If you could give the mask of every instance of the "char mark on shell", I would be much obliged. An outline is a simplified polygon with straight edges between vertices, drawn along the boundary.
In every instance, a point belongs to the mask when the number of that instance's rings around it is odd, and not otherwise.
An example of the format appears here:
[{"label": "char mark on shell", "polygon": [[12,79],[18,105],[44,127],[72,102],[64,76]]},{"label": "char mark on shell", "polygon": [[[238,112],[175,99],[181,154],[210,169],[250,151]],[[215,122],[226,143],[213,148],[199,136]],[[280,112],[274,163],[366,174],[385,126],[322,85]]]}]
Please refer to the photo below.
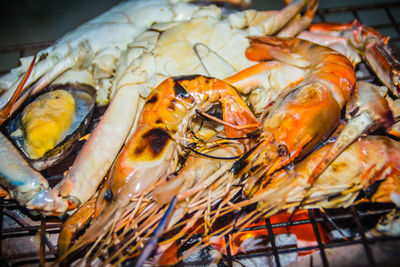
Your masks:
[{"label": "char mark on shell", "polygon": [[149,104],[157,102],[158,98],[157,94],[154,95],[150,97],[152,98],[149,98],[146,102],[146,104]]},{"label": "char mark on shell", "polygon": [[174,82],[178,82],[186,80],[186,81],[190,81],[195,79],[201,76],[202,75],[180,75],[182,76],[177,76],[173,77]]},{"label": "char mark on shell", "polygon": [[162,151],[164,150],[170,139],[169,135],[164,129],[160,128],[153,128],[155,129],[151,129],[144,134],[143,137],[144,144],[143,145],[148,148],[149,152],[155,157],[156,157],[161,154]]},{"label": "char mark on shell", "polygon": [[232,165],[230,172],[234,173],[232,174],[236,174],[238,173],[249,164],[249,160],[248,158],[252,153],[260,144],[258,144],[253,147],[241,157]]},{"label": "char mark on shell", "polygon": [[184,99],[188,99],[190,96],[190,95],[186,90],[179,82],[175,82],[174,87],[175,96],[178,98]]}]

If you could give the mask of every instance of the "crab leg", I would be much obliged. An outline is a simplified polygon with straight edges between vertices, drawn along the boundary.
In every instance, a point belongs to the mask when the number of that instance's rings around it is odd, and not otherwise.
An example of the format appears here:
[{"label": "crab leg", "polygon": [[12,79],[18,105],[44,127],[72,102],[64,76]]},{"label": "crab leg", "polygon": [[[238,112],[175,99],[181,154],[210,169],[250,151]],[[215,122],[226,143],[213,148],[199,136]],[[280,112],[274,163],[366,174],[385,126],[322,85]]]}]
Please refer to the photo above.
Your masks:
[{"label": "crab leg", "polygon": [[0,99],[1,100],[0,105],[0,125],[2,125],[4,121],[8,118],[14,105],[21,93],[24,87],[26,82],[30,76],[31,73],[36,59],[36,56],[34,56],[28,70],[22,78],[21,81],[17,87],[15,91],[8,91],[3,95],[5,96],[2,95]]},{"label": "crab leg", "polygon": [[94,131],[86,144],[79,154],[72,168],[59,186],[61,196],[69,196],[74,198],[81,203],[85,202],[92,196],[114,160],[115,156],[119,151],[123,144],[132,126],[135,117],[139,95],[138,91],[130,87],[124,87],[117,92],[106,112],[103,116],[99,124]]}]

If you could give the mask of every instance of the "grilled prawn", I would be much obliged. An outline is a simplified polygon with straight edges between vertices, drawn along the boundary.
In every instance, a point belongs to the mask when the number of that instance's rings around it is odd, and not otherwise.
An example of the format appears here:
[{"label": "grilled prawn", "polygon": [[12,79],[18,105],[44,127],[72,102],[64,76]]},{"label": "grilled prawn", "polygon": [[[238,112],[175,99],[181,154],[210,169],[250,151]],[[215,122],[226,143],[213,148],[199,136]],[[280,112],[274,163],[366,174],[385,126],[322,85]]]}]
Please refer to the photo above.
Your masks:
[{"label": "grilled prawn", "polygon": [[400,152],[400,146],[398,142],[387,137],[379,136],[362,137],[347,148],[325,171],[314,184],[310,189],[309,186],[309,175],[321,159],[332,144],[327,145],[312,153],[303,161],[295,165],[294,172],[290,172],[282,170],[274,175],[270,184],[263,186],[254,197],[260,201],[259,208],[265,210],[275,211],[295,206],[304,196],[308,189],[311,196],[305,200],[304,207],[323,207],[327,208],[342,207],[347,207],[351,205],[359,194],[360,190],[366,190],[368,186],[379,183],[377,190],[371,195],[367,195],[367,200],[375,202],[392,202],[391,197],[391,192],[400,193],[400,187],[399,175],[400,167],[399,162]]},{"label": "grilled prawn", "polygon": [[[110,176],[99,194],[96,205],[96,210],[86,209],[89,214],[94,214],[95,218],[86,232],[80,239],[79,245],[90,243],[99,237],[99,233],[110,229],[129,203],[131,199],[143,197],[160,179],[174,169],[174,158],[178,149],[183,150],[189,145],[187,140],[194,138],[186,135],[188,124],[193,116],[199,112],[203,112],[207,110],[214,104],[220,103],[222,107],[223,120],[226,136],[231,137],[241,137],[250,132],[255,130],[258,125],[256,119],[234,87],[220,80],[197,75],[169,78],[163,82],[149,95],[143,108],[136,128],[132,136],[119,155],[111,170]],[[62,236],[71,236],[68,224]],[[83,218],[90,218],[80,214],[78,219]]]},{"label": "grilled prawn", "polygon": [[295,84],[294,88],[288,88],[285,93],[277,99],[276,103],[270,107],[261,127],[263,135],[260,143],[256,145],[235,164],[231,171],[245,179],[249,176],[247,194],[250,195],[254,185],[262,178],[271,174],[280,168],[307,153],[329,136],[337,125],[340,119],[340,112],[352,93],[356,78],[354,69],[350,61],[344,56],[329,48],[316,45],[309,42],[295,38],[263,37],[252,37],[249,48],[246,53],[251,60],[264,60],[275,59],[283,61],[287,64],[300,65],[306,70],[302,82]]},{"label": "grilled prawn", "polygon": [[[321,23],[312,25],[308,31],[304,31],[298,35],[299,38],[330,47],[342,53],[352,61],[355,66],[361,61],[360,55],[371,68],[384,85],[390,90],[391,96],[387,92],[388,90],[382,87],[378,90],[380,94],[384,96],[388,102],[394,114],[394,125],[386,130],[387,132],[398,137],[400,136],[399,107],[398,93],[399,83],[399,54],[389,41],[389,37],[383,35],[375,29],[361,24],[356,20],[344,24],[334,23]],[[390,97],[394,95],[394,100]]]}]

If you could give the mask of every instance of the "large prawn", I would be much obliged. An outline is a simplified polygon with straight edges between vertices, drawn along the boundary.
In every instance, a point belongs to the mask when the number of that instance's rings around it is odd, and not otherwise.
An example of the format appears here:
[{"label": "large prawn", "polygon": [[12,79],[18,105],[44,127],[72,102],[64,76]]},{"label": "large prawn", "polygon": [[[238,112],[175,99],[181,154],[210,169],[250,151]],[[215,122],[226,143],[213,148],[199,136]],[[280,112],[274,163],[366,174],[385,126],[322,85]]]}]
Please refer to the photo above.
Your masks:
[{"label": "large prawn", "polygon": [[[260,185],[259,189],[251,198],[235,203],[236,209],[257,203],[257,210],[235,222],[235,228],[246,226],[262,217],[269,217],[283,210],[294,210],[302,201],[305,208],[329,208],[348,207],[354,203],[361,191],[368,192],[360,201],[383,202],[395,202],[400,191],[399,170],[400,172],[399,160],[400,146],[398,142],[388,137],[382,136],[363,136],[346,148],[332,163],[312,186],[309,182],[310,175],[334,144],[330,143],[314,151],[303,160],[294,164],[293,168],[289,170],[282,169],[278,171]],[[221,236],[230,231],[232,227],[228,227],[221,233],[216,233],[215,236]],[[222,210],[234,210],[230,206]]]},{"label": "large prawn", "polygon": [[356,80],[354,68],[349,60],[344,56],[329,48],[316,45],[310,42],[294,38],[264,37],[251,37],[250,46],[246,53],[251,60],[264,60],[275,59],[280,60],[287,64],[295,64],[299,61],[306,70],[303,81],[290,88],[269,108],[261,127],[263,135],[262,141],[237,161],[231,170],[233,174],[248,178],[246,194],[251,195],[253,187],[260,179],[271,174],[287,164],[309,152],[330,135],[339,122],[341,110],[350,97]]},{"label": "large prawn", "polygon": [[[227,137],[241,137],[255,130],[258,124],[254,116],[234,87],[220,80],[196,75],[170,78],[163,82],[149,95],[143,108],[136,128],[132,136],[119,155],[111,170],[110,176],[99,194],[96,205],[96,210],[84,207],[86,215],[82,216],[78,211],[78,220],[90,217],[93,213],[95,218],[85,233],[78,241],[78,247],[94,241],[99,237],[99,233],[110,229],[129,203],[131,199],[143,197],[146,192],[155,185],[157,181],[167,174],[173,171],[175,167],[173,163],[178,148],[183,149],[188,146],[186,133],[188,124],[194,115],[208,110],[213,104],[220,103],[222,107],[223,121]],[[68,223],[64,231],[61,235],[60,241],[63,248],[71,235]],[[72,226],[75,222],[71,216]]]},{"label": "large prawn", "polygon": [[[268,190],[272,195],[282,189],[286,191],[286,196],[279,197],[286,208],[295,206],[305,195],[308,189],[310,197],[304,203],[304,207],[323,207],[327,208],[340,207],[347,207],[352,204],[358,195],[360,190],[365,190],[368,186],[372,185],[376,182],[380,182],[379,186],[375,192],[371,195],[367,196],[372,202],[392,202],[391,197],[391,192],[400,193],[399,168],[399,156],[400,147],[398,142],[387,137],[379,136],[368,136],[361,138],[348,147],[327,169],[314,184],[310,189],[309,186],[309,176],[314,168],[322,158],[332,144],[330,144],[314,152],[302,162],[295,166],[294,175],[284,171],[278,172],[274,177],[271,184],[264,187],[257,194],[256,198],[261,197],[260,208],[269,210],[274,204],[270,201],[269,197],[263,198],[261,194],[268,195]],[[335,195],[335,198],[328,198]],[[275,206],[272,210],[276,211]],[[273,205],[269,206],[268,202]]]}]

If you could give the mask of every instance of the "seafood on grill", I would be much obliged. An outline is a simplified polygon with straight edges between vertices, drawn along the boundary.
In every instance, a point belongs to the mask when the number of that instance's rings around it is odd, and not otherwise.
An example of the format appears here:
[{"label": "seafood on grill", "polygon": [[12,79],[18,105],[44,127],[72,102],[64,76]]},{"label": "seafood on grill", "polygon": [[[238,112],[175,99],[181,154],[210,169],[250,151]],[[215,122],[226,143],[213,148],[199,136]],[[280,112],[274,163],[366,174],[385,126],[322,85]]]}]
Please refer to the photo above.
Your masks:
[{"label": "seafood on grill", "polygon": [[[289,88],[287,89],[289,96],[284,95],[282,104],[279,105],[281,98],[278,98],[277,103],[271,107],[275,107],[276,104],[282,110],[286,104],[290,110],[291,104],[293,107],[292,114],[295,115],[307,117],[307,109],[311,116],[314,111],[316,116],[321,116],[324,120],[321,124],[327,128],[326,132],[321,134],[322,136],[315,133],[313,136],[316,140],[314,144],[312,140],[307,140],[310,144],[315,145],[324,140],[334,129],[338,123],[340,118],[340,111],[349,97],[355,82],[355,74],[352,64],[342,55],[328,48],[313,45],[307,41],[303,41],[295,38],[286,38],[286,39],[275,37],[259,37],[259,39],[253,38],[251,44],[253,44],[260,39],[265,42],[271,41],[275,44],[280,42],[284,42],[282,45],[289,47],[293,47],[297,53],[307,58],[298,60],[303,64],[302,67],[308,68],[301,80],[304,80],[303,84],[300,82],[295,83],[294,88]],[[104,210],[106,212],[95,219],[82,237],[78,239],[72,250],[80,247],[81,246],[95,241],[94,239],[100,228],[104,230],[104,222],[108,224],[107,228],[110,228],[113,224],[112,216],[116,216],[115,209],[108,208]],[[243,162],[249,155],[255,151],[253,147],[249,152],[245,154],[240,160],[233,165],[231,164],[231,171],[225,170],[222,176],[220,173],[217,177],[219,181],[214,181],[214,183],[224,183],[226,187],[225,195],[220,195],[219,197],[223,202],[230,203],[230,199],[240,191],[237,189],[232,189],[226,184],[233,179],[237,181],[246,179],[240,175],[232,176],[240,166],[244,166]],[[185,182],[181,179],[173,179],[164,185],[176,194],[178,200],[182,200],[193,197],[200,197],[196,194],[199,192],[203,193],[205,187],[209,187],[206,182],[205,185],[191,185],[192,188],[185,187],[181,184]],[[157,188],[148,193],[150,196],[154,196],[154,200],[158,203],[167,203],[173,196],[173,194],[168,195],[171,197],[162,196],[163,189]],[[347,80],[342,79],[342,83],[340,83],[332,77],[331,81],[323,75],[333,68],[336,68]],[[118,197],[115,192],[107,195],[110,197],[116,196],[117,198],[122,195],[128,195],[128,192],[132,193],[135,187],[131,185],[128,187],[123,183],[117,183],[119,187],[122,184],[123,187],[119,190],[129,190],[123,194],[119,191]],[[298,127],[300,132],[303,130],[308,134],[307,130],[311,128],[311,131],[320,132],[325,129],[316,128],[306,124],[304,127]],[[149,96],[145,105],[145,107],[156,94],[157,98],[153,101],[159,100],[161,94],[157,91],[153,91]],[[125,155],[125,147],[122,153],[121,153],[116,162],[117,165],[121,160],[121,164],[124,164],[124,161],[129,162],[129,158],[125,156],[125,160],[121,155]],[[205,216],[206,211],[203,209],[198,209],[193,216],[197,218]],[[65,234],[67,242],[71,236],[69,227],[67,224]],[[274,127],[276,131],[279,131],[280,123],[285,120],[278,120],[275,126],[271,126],[270,129]],[[315,65],[321,63],[317,61],[321,61],[326,64],[321,69],[315,68]],[[255,125],[250,119],[242,125]],[[290,128],[284,133],[288,135],[295,129]],[[225,130],[228,137],[233,135],[225,127]],[[118,174],[116,167],[113,168],[112,175]],[[80,214],[76,216],[79,219],[88,217]],[[277,149],[273,151],[272,156],[279,153]],[[212,188],[208,188],[207,193],[212,194]],[[129,177],[130,170],[127,174],[120,176],[123,177]],[[299,95],[298,99],[290,95],[291,93],[295,95]],[[125,200],[123,206],[127,206],[129,201]],[[132,218],[137,214],[137,210],[135,210],[131,218]],[[131,156],[135,154],[132,151],[127,154]],[[185,228],[182,233],[184,234],[189,229]],[[323,82],[317,83],[323,79],[329,80]],[[296,107],[300,106],[298,109],[300,112],[296,113]],[[179,214],[178,219],[182,218],[183,214]],[[167,129],[175,129],[172,125]],[[207,203],[207,199],[203,199],[202,202]],[[317,55],[314,59],[311,54]],[[334,93],[337,98],[337,100],[333,97]],[[301,107],[301,103],[304,106],[302,111]],[[312,62],[306,62],[306,59],[310,60]],[[185,87],[185,85],[182,81],[181,85]],[[326,116],[320,115],[326,112]],[[267,121],[270,115],[267,115],[266,119]],[[249,168],[255,170],[251,167],[258,165],[253,165]],[[133,136],[133,138],[136,136],[136,131]],[[104,189],[109,186],[107,183]],[[329,85],[324,87],[324,83]],[[316,101],[312,101],[314,96]],[[148,212],[145,208],[143,212]],[[146,223],[143,227],[148,227]],[[310,102],[306,102],[305,100],[310,100]],[[295,142],[295,140],[290,140],[291,142]],[[137,233],[138,238],[141,236]],[[261,56],[266,57],[262,53]],[[138,127],[142,127],[139,123]],[[137,132],[140,128],[136,128]],[[187,165],[189,169],[191,165]],[[140,194],[136,198],[140,198]],[[103,223],[97,224],[99,221]],[[330,90],[334,91],[332,94]],[[300,146],[299,150],[303,148]],[[142,121],[143,117],[139,120]],[[133,140],[137,141],[136,139],[130,139]],[[303,99],[305,101],[299,101]],[[173,220],[175,223],[177,220]],[[153,224],[157,221],[156,219]],[[181,190],[186,190],[182,192]],[[276,48],[280,49],[281,47]]]},{"label": "seafood on grill", "polygon": [[[157,223],[163,218],[162,211],[166,213],[167,207],[161,205],[166,204],[173,199],[181,201],[180,206],[172,214],[166,229],[174,229],[176,223],[187,214],[191,214],[191,218],[185,221],[186,226],[181,229],[172,239],[161,243],[162,250],[167,248],[173,241],[187,233],[197,220],[204,218],[204,225],[210,225],[219,214],[231,209],[239,209],[244,205],[258,201],[258,189],[266,183],[275,177],[275,172],[289,162],[279,163],[271,173],[260,178],[271,177],[264,180],[256,180],[253,185],[258,182],[257,187],[252,188],[250,199],[239,204],[230,202],[236,194],[240,192],[240,188],[229,187],[229,181],[241,182],[249,178],[234,174],[236,169],[248,163],[246,159],[252,155],[257,148],[257,144],[245,154],[234,164],[227,164],[228,169],[224,168],[222,174],[216,171],[217,175],[209,178],[221,188],[222,183],[225,190],[221,191],[217,190],[209,183],[202,183],[193,184],[193,178],[182,176],[175,179],[169,175],[154,185],[154,190],[150,185],[144,193],[125,201],[118,213],[113,209],[107,209],[104,213],[96,214],[93,210],[95,219],[84,234],[77,240],[70,250],[67,249],[76,225],[81,225],[82,219],[89,219],[93,214],[77,213],[70,218],[63,231],[60,246],[66,257],[70,253],[95,241],[84,260],[92,260],[100,255],[104,251],[112,251],[115,242],[119,243],[114,254],[108,255],[108,262],[120,257],[121,263],[127,255],[120,256],[120,253],[130,247],[129,255],[136,255],[151,231],[156,229]],[[339,122],[341,110],[349,99],[355,82],[355,73],[351,62],[338,53],[328,48],[317,46],[306,41],[293,38],[261,37],[253,39],[252,46],[259,40],[262,51],[257,55],[266,60],[270,57],[268,48],[277,60],[280,52],[289,47],[296,49],[297,54],[295,59],[299,62],[296,67],[301,67],[305,69],[302,81],[291,83],[293,88],[289,88],[277,95],[276,103],[269,109],[269,114],[265,115],[265,120],[271,119],[270,116],[288,102],[297,108],[303,103],[312,112],[315,107],[316,116],[324,111],[338,114],[331,120],[327,119],[333,126],[325,122],[321,123],[323,127],[330,127],[325,136],[308,148],[308,152],[330,135]],[[297,100],[313,100],[312,96],[317,96],[316,100],[321,99],[322,93],[314,92],[319,89],[326,94],[323,99],[328,100],[319,107],[317,101],[304,102],[292,100],[289,96],[296,93],[304,97]],[[116,196],[105,189],[113,186],[107,182],[103,188],[100,199],[112,199]],[[189,159],[181,170],[183,176],[192,166],[196,166],[195,159]],[[185,200],[190,203],[194,198],[202,208],[185,205]],[[281,66],[286,64],[296,62],[293,58],[290,62],[290,54],[284,56],[285,62],[281,62]],[[132,191],[132,187],[127,189],[123,183],[120,190],[128,190],[126,194]],[[112,233],[116,233],[122,229],[122,234],[115,238]],[[358,115],[358,111],[363,114],[364,109],[360,108],[352,113]],[[253,164],[250,168],[250,172],[259,167]],[[307,89],[302,92],[299,88],[307,88],[310,94],[306,96]],[[275,127],[278,129],[285,124],[277,123]],[[98,236],[100,229],[109,229]],[[216,208],[216,204],[222,201],[221,208]],[[149,97],[145,105],[153,97],[154,91]],[[384,111],[388,108],[387,104],[382,104]],[[258,141],[263,142],[266,137],[262,136]],[[339,71],[333,74],[329,71],[333,69]],[[293,116],[303,113],[292,112]],[[102,243],[100,250],[95,246]],[[275,154],[279,154],[279,150],[275,148]],[[299,151],[296,156],[306,152]],[[344,77],[348,78],[344,81],[339,79]],[[287,134],[294,130],[290,129],[285,133]],[[101,221],[105,221],[106,227],[104,225]],[[90,253],[95,249],[94,255]],[[320,64],[321,60],[326,65]],[[174,171],[173,166],[169,171]],[[318,68],[312,68],[318,64]],[[268,157],[272,154],[264,154]],[[90,205],[96,205],[94,201]],[[379,113],[380,109],[375,109]],[[271,125],[268,129],[273,129]],[[97,203],[97,207],[102,206]],[[84,209],[89,209],[85,205]],[[268,43],[271,47],[266,46]]]},{"label": "seafood on grill", "polygon": [[[84,24],[55,42],[52,46],[39,52],[35,57],[21,58],[21,66],[0,78],[1,93],[0,98],[1,123],[10,116],[24,103],[28,97],[38,92],[51,83],[51,87],[65,88],[82,84],[96,88],[97,104],[102,105],[107,104],[109,97],[108,91],[113,80],[116,62],[127,45],[153,23],[171,22],[177,20],[188,20],[201,11],[219,9],[214,6],[200,7],[196,5],[179,1],[174,3],[164,0],[156,1],[130,1],[122,3],[96,18]],[[104,163],[104,159],[95,169],[97,174],[100,167],[102,172],[92,184],[92,173],[80,173],[80,180],[75,180],[76,184],[81,190],[79,197],[71,196],[64,191],[67,186],[63,183],[63,192],[60,196],[59,189],[49,189],[47,183],[43,183],[43,179],[39,179],[34,183],[23,184],[24,192],[31,197],[36,194],[47,197],[41,197],[44,203],[36,202],[35,206],[30,205],[29,208],[39,211],[43,208],[43,214],[62,214],[89,199],[96,189],[115,156]],[[126,90],[110,105],[109,110],[116,111],[118,115],[111,119],[118,125],[110,127],[104,126],[91,136],[93,140],[101,134],[107,140],[93,145],[99,150],[94,150],[93,147],[85,149],[86,170],[94,167],[94,158],[108,154],[107,144],[117,145],[119,150],[132,124],[127,123],[123,120],[118,120],[121,114],[135,118],[137,95],[133,90]],[[2,185],[13,184],[12,176],[2,176]],[[14,101],[23,89],[26,89],[15,104]],[[19,155],[14,155],[21,160],[21,165],[28,166]],[[27,72],[30,61],[34,65]],[[82,159],[74,164],[81,166]],[[68,188],[76,185],[68,182]],[[27,204],[27,199],[18,202]],[[11,196],[20,195],[9,192]],[[9,187],[5,188],[9,190],[15,190]],[[107,121],[106,114],[103,121]],[[62,150],[67,149],[66,145]]]},{"label": "seafood on grill", "polygon": [[[151,191],[160,179],[176,169],[177,151],[182,156],[189,145],[188,141],[196,137],[186,131],[196,113],[204,113],[217,103],[221,104],[222,113],[222,119],[227,137],[232,138],[242,137],[255,130],[258,124],[254,116],[234,87],[218,79],[197,75],[193,76],[181,76],[167,79],[163,82],[149,95],[143,108],[136,128],[132,136],[119,155],[112,168],[110,174],[96,201],[95,210],[89,210],[85,204],[83,209],[90,214],[94,214],[94,219],[85,233],[80,239],[77,246],[95,241],[99,237],[98,233],[107,231],[117,223],[117,219],[129,204],[130,200],[134,198],[141,199],[146,192]],[[67,224],[60,238],[61,244],[68,243],[62,238],[72,236],[69,232],[70,228]],[[90,217],[84,215],[78,210],[78,219]],[[73,214],[71,221],[76,224]]]},{"label": "seafood on grill", "polygon": [[307,6],[315,9],[316,1],[297,0],[280,11],[275,12],[248,10],[232,13],[226,17],[221,15],[221,10],[214,7],[205,6],[198,9],[191,19],[184,19],[180,22],[161,23],[155,24],[148,30],[128,44],[128,48],[122,55],[116,65],[115,79],[111,94],[112,100],[100,123],[96,128],[83,148],[74,164],[60,186],[60,194],[65,197],[72,197],[82,203],[88,200],[94,192],[119,152],[135,120],[138,107],[143,105],[144,99],[158,84],[169,76],[197,74],[201,74],[224,78],[233,72],[254,64],[245,58],[244,53],[245,49],[248,45],[247,35],[251,33],[272,34],[278,31],[287,24],[288,20]]},{"label": "seafood on grill", "polygon": [[[309,2],[305,0],[298,0],[281,11],[275,12],[249,10],[232,14],[227,17],[221,15],[221,9],[213,5],[207,6],[200,6],[188,3],[163,1],[131,1],[123,3],[66,35],[50,47],[38,53],[31,72],[22,88],[27,90],[9,110],[8,104],[12,98],[18,96],[17,85],[21,81],[31,57],[21,59],[21,66],[0,78],[1,87],[3,91],[0,97],[1,111],[5,111],[4,120],[26,101],[27,97],[38,92],[48,85],[82,83],[96,88],[97,103],[101,105],[107,103],[109,99],[113,99],[97,128],[92,134],[65,178],[53,191],[58,200],[54,202],[63,201],[67,204],[54,210],[51,214],[63,214],[68,210],[87,201],[94,193],[122,146],[135,119],[139,100],[139,94],[135,85],[137,78],[142,76],[120,78],[120,73],[129,73],[131,69],[126,70],[133,59],[139,58],[144,49],[149,50],[155,44],[146,41],[148,32],[140,34],[151,25],[156,31],[166,31],[170,28],[181,23],[190,24],[191,21],[208,19],[222,26],[210,34],[204,31],[200,24],[193,23],[193,31],[225,43],[225,35],[220,35],[224,29],[233,30],[230,43],[235,44],[226,55],[234,51],[237,55],[247,46],[245,26],[249,25],[251,29],[266,30],[270,33],[276,32],[281,28]],[[143,84],[155,87],[154,79],[147,79]],[[109,95],[108,89],[113,86],[113,96]],[[187,69],[185,72],[175,74],[191,73],[195,70]],[[167,36],[180,36],[178,31]],[[174,52],[171,47],[163,50]],[[158,44],[159,50],[166,44]],[[317,2],[313,1],[314,12]],[[143,66],[149,66],[138,59]],[[241,60],[248,62],[242,55]],[[50,209],[46,209],[46,215]]]}]

